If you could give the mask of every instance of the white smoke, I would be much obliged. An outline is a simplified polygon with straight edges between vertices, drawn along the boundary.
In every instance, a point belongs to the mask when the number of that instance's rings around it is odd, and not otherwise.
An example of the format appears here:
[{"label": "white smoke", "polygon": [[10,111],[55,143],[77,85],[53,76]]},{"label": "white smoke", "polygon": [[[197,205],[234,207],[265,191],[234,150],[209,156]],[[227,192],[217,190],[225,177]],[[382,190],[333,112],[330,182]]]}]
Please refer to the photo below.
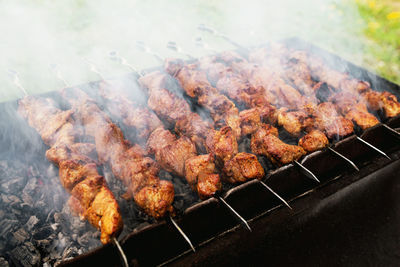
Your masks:
[{"label": "white smoke", "polygon": [[355,57],[356,52],[361,55],[363,40],[359,33],[361,26],[353,23],[360,21],[356,7],[349,0],[311,0],[301,1],[295,0],[273,1],[252,0],[190,1],[177,0],[171,1],[154,0],[150,1],[99,0],[95,1],[81,0],[67,1],[33,0],[20,0],[10,1],[2,0],[0,4],[0,30],[2,37],[0,44],[0,82],[2,86],[0,90],[0,101],[21,97],[21,93],[11,82],[7,72],[10,68],[19,72],[22,84],[30,94],[56,90],[63,85],[48,68],[50,64],[56,63],[65,79],[71,84],[78,84],[100,78],[92,73],[82,58],[87,58],[95,62],[101,72],[111,76],[129,71],[129,69],[109,60],[108,53],[113,50],[117,51],[134,66],[140,69],[160,64],[154,58],[137,50],[134,45],[137,40],[142,40],[163,56],[177,56],[165,47],[168,41],[174,41],[196,57],[207,52],[195,46],[194,39],[200,35],[211,47],[221,50],[234,48],[231,45],[197,29],[198,24],[203,23],[210,25],[232,37],[236,41],[244,45],[253,45],[281,38],[297,36],[344,55],[352,55],[351,59],[357,63],[362,62],[362,57]]}]

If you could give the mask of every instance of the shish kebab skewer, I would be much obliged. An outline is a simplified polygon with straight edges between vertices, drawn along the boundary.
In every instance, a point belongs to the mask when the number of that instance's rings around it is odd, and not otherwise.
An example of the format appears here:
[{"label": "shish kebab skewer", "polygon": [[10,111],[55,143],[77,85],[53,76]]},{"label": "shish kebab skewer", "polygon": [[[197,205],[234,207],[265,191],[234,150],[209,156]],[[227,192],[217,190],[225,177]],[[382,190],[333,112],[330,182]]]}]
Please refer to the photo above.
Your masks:
[{"label": "shish kebab skewer", "polygon": [[[194,79],[195,80],[200,78],[201,84],[195,83],[193,86],[190,82],[186,84],[185,79],[182,80],[178,78],[178,81],[180,81],[182,87],[189,96],[198,98],[198,102],[207,108],[210,109],[211,113],[218,109],[219,102],[228,104],[224,104],[233,111],[228,115],[228,119],[226,121],[235,116],[234,114],[239,112],[238,111],[234,103],[225,96],[221,95],[216,89],[211,86],[208,81],[204,78],[202,73],[195,70],[185,66],[186,74],[191,75]],[[269,127],[266,128],[261,135],[261,139],[265,136],[270,139],[273,138],[272,142],[277,142],[281,148],[283,147],[289,148],[293,147],[283,143],[276,137],[276,134],[271,133]],[[295,157],[294,159],[289,161],[292,162],[300,169],[303,174],[315,181],[320,182],[318,178],[309,170],[300,163],[299,163]],[[151,49],[146,46],[142,41],[138,45],[143,51],[152,55],[158,55],[153,53]],[[234,132],[240,136],[241,131],[240,128],[240,118],[239,123],[238,129]],[[291,154],[285,153],[283,158],[287,158],[286,157]],[[274,154],[282,149],[278,149],[273,152]],[[160,61],[159,56],[155,56],[156,59]],[[301,155],[304,153],[300,153],[300,157]],[[293,155],[289,157],[292,158]],[[268,155],[272,154],[267,153]]]},{"label": "shish kebab skewer", "polygon": [[[152,85],[147,82],[153,79],[149,77],[153,76],[152,75],[159,78],[162,77],[166,77],[165,75],[161,74],[154,73],[149,75],[146,79],[143,75],[139,74],[137,75],[142,76],[141,80],[143,86],[148,86],[148,91],[146,92],[150,94],[150,98],[156,95],[159,97],[163,97],[160,95],[162,95],[165,89],[161,88],[161,86],[158,90],[157,87],[161,85],[157,83],[157,86]],[[120,63],[127,66],[132,70],[137,73],[137,70],[130,65],[125,63],[127,62],[124,58],[120,57],[115,51],[109,54],[114,59],[118,59]],[[274,195],[282,201],[285,205],[291,209],[291,208],[287,202],[268,186],[262,181],[258,179],[259,182]],[[180,101],[178,98],[173,98],[177,102],[181,102],[185,103],[185,100],[181,99]],[[188,117],[192,118],[192,119],[187,121],[192,121],[194,117],[189,115]],[[171,109],[174,109],[175,105],[170,105]],[[186,113],[191,114],[191,113],[188,108]],[[160,114],[160,110],[158,113],[161,118],[163,114]],[[243,164],[250,163],[248,162],[243,162]],[[150,102],[148,106],[152,106]],[[179,124],[179,120],[175,123]],[[181,111],[179,108],[177,111]],[[198,127],[192,127],[195,129]],[[241,153],[245,155],[247,153]],[[244,181],[241,178],[240,181]],[[192,113],[194,115],[198,115],[193,113]]]},{"label": "shish kebab skewer", "polygon": [[[215,195],[215,196],[223,205],[223,206],[227,207],[230,212],[235,216],[235,218],[239,219],[240,222],[250,231],[252,230],[246,220],[225,201],[221,196]],[[290,207],[286,201],[285,201],[279,196],[274,192],[273,192],[275,196],[277,196],[280,200],[284,202],[284,204]],[[92,63],[91,69],[93,70],[97,70],[94,72],[99,73],[98,71]],[[263,168],[262,170],[261,164],[257,169],[263,173]],[[140,76],[142,76],[142,74],[138,73],[134,68],[130,67],[133,70]],[[199,157],[203,157],[207,155],[202,155]],[[124,60],[120,62],[127,62]],[[174,96],[172,95],[171,95],[169,96]],[[180,111],[178,110],[177,110],[175,111]],[[114,56],[115,58],[115,53]]]},{"label": "shish kebab skewer", "polygon": [[94,149],[94,145],[89,143],[80,143],[75,141],[75,136],[80,135],[80,130],[76,127],[76,123],[72,117],[74,111],[70,110],[63,111],[57,108],[54,102],[47,98],[29,96],[26,90],[22,86],[19,81],[18,74],[13,72],[15,85],[24,93],[24,98],[20,99],[18,105],[18,113],[27,120],[28,124],[40,134],[44,143],[51,147],[46,152],[47,159],[55,164],[59,167],[59,175],[62,185],[71,195],[68,202],[73,212],[85,218],[95,227],[101,230],[101,240],[103,244],[111,242],[117,243],[116,237],[122,229],[123,224],[118,205],[112,193],[109,189],[103,176],[98,173],[96,160],[92,158],[92,153]]},{"label": "shish kebab skewer", "polygon": [[[248,88],[249,84],[245,81],[241,81],[241,77],[231,73],[231,69],[225,66],[219,61],[218,64],[217,71],[219,69],[220,75],[225,73],[229,74],[226,79],[222,78],[222,84],[217,83],[217,88],[220,88],[225,91],[226,90],[228,95],[233,94],[233,98],[237,101],[247,106],[258,108],[264,105],[270,106],[271,113],[276,112],[275,108],[265,101],[267,98],[261,98],[257,101],[251,100],[251,93],[255,93],[250,91],[250,95],[246,94],[236,94],[236,91],[231,92],[223,88]],[[300,140],[299,145],[303,146],[306,151],[311,152],[318,150],[329,144],[328,141],[322,132],[318,130],[312,130],[301,139]],[[328,146],[328,150],[351,165],[355,170],[359,170],[355,164],[349,159],[334,150]],[[204,47],[205,45],[200,38],[197,38],[199,46]],[[226,83],[232,81],[232,77],[229,76],[233,76],[234,80],[239,83],[231,85]],[[248,111],[242,111],[241,114],[245,115],[244,113],[248,114]],[[171,42],[169,46],[172,48],[174,43]],[[215,72],[210,74],[215,77]],[[278,120],[280,119],[280,115],[278,115]],[[321,141],[317,140],[323,138]],[[263,101],[259,101],[263,99]]]},{"label": "shish kebab skewer", "polygon": [[[356,139],[367,146],[389,159],[390,159],[387,155],[387,154],[382,151],[363,139],[361,137],[357,136],[356,135]],[[216,31],[213,29],[203,24],[202,24],[197,28],[200,30],[208,32],[212,34]],[[393,129],[386,124],[382,123],[383,126],[387,129],[394,134],[398,135],[398,132]],[[244,47],[240,45],[235,42],[230,42],[230,43],[235,45],[238,48],[244,51],[246,51],[248,50]],[[230,38],[226,36],[222,39],[226,40],[227,37],[228,39]],[[205,28],[207,29],[211,29],[211,31],[209,30],[204,30]],[[217,36],[218,38],[218,35],[214,35]]]},{"label": "shish kebab skewer", "polygon": [[[194,253],[195,251],[195,249],[191,241],[188,237],[175,221],[172,217],[170,213],[169,215],[169,220],[172,224],[177,230],[189,245],[191,248]],[[66,88],[70,86],[62,76],[60,72],[58,70],[53,67],[54,68],[52,68],[55,73],[57,78],[63,82]],[[99,75],[104,80],[103,76],[96,68],[93,63],[86,59],[85,60],[85,61],[88,65],[89,64],[91,71],[92,71]],[[81,92],[83,95],[83,97],[88,98],[88,97],[85,93],[81,91]]]},{"label": "shish kebab skewer", "polygon": [[[378,119],[367,111],[365,104],[361,102],[357,103],[357,100],[351,97],[355,101],[356,105],[353,105],[353,103],[349,103],[349,99],[347,99],[345,94],[340,94],[332,96],[332,100],[336,103],[326,102],[319,105],[325,105],[325,107],[329,107],[331,113],[336,111],[341,113],[354,123],[364,130],[373,126],[379,123]],[[384,152],[373,146],[369,143],[357,136],[356,135],[357,140],[389,159],[391,159]],[[304,70],[304,65],[300,67],[303,72]],[[311,94],[311,99],[312,97],[316,98],[316,95]],[[386,124],[384,128],[391,129]],[[302,72],[303,76],[308,73]],[[301,82],[305,83],[304,81]],[[310,95],[307,96],[310,97]]]}]

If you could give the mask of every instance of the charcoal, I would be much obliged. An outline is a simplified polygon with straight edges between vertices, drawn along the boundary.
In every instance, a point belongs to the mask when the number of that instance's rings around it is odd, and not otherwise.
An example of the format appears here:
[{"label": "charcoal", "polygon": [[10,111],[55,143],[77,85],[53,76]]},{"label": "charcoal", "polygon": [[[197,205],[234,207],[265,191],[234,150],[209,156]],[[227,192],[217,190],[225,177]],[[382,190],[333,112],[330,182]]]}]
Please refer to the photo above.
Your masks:
[{"label": "charcoal", "polygon": [[15,239],[20,243],[21,243],[28,239],[30,236],[24,228],[21,228],[17,230],[17,231],[13,233]]},{"label": "charcoal", "polygon": [[22,195],[22,199],[24,203],[25,203],[31,207],[33,206],[34,202],[31,195],[27,193],[24,192]]},{"label": "charcoal", "polygon": [[9,265],[9,263],[2,257],[0,257],[0,267],[8,267]]},{"label": "charcoal", "polygon": [[21,191],[21,190],[25,184],[25,179],[22,177],[16,177],[14,178],[1,184],[1,188],[3,192],[17,192]]},{"label": "charcoal", "polygon": [[33,244],[29,242],[27,242],[22,245],[15,248],[9,253],[9,256],[14,264],[17,266],[39,266],[41,258],[39,251],[35,248]]},{"label": "charcoal", "polygon": [[16,225],[18,225],[18,221],[16,220],[12,220],[7,219],[0,221],[0,236],[4,236],[15,228]]},{"label": "charcoal", "polygon": [[23,193],[31,196],[34,195],[35,192],[37,188],[37,180],[36,178],[32,178],[30,179],[29,179],[26,185],[23,190]]},{"label": "charcoal", "polygon": [[33,234],[33,238],[37,240],[40,240],[48,238],[53,232],[53,230],[50,225],[49,227],[48,225],[43,227]]},{"label": "charcoal", "polygon": [[27,229],[27,230],[31,230],[39,221],[39,219],[35,216],[31,216],[28,221],[27,221],[25,225]]}]

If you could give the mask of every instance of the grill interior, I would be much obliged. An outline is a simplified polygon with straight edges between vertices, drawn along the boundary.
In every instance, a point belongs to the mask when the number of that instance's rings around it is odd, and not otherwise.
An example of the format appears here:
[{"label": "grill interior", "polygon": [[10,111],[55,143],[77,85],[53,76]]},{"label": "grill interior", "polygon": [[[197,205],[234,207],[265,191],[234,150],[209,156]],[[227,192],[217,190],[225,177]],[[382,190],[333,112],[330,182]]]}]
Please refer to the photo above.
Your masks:
[{"label": "grill interior", "polygon": [[[305,157],[301,162],[321,180],[320,185],[299,172],[299,168],[291,164],[275,170],[265,159],[261,159],[267,172],[264,182],[284,198],[291,201],[292,212],[284,206],[256,180],[234,187],[225,185],[224,198],[240,215],[250,222],[253,232],[249,232],[240,225],[224,206],[214,198],[201,202],[185,182],[164,172],[160,177],[174,182],[176,193],[174,205],[179,212],[177,222],[199,251],[194,253],[172,225],[165,221],[156,222],[137,209],[131,201],[122,200],[123,185],[114,179],[109,169],[104,168],[103,172],[121,207],[125,225],[123,230],[121,244],[131,264],[150,265],[169,264],[173,266],[217,264],[224,265],[256,263],[260,260],[277,265],[294,264],[300,259],[311,264],[322,264],[330,252],[339,254],[343,260],[346,255],[353,255],[358,242],[366,242],[371,239],[362,239],[368,229],[372,228],[389,216],[393,220],[400,219],[381,207],[390,205],[390,210],[396,208],[392,193],[400,186],[394,179],[400,170],[400,140],[380,124],[362,133],[362,138],[388,154],[392,160],[386,159],[351,136],[334,144],[334,149],[354,161],[361,171],[357,173],[345,162],[327,150],[315,152]],[[101,246],[97,231],[86,223],[71,215],[66,204],[67,194],[59,183],[56,169],[45,157],[45,148],[39,136],[15,114],[16,102],[1,104],[1,138],[3,150],[0,154],[0,164],[2,175],[0,214],[1,237],[0,252],[6,253],[6,258],[16,265],[21,262],[42,263],[46,261],[52,264],[62,262],[65,266],[89,264],[120,265],[117,249],[112,245]],[[284,41],[289,47],[304,49],[346,66],[354,77],[370,82],[373,89],[390,91],[400,99],[399,86],[298,39],[289,39]],[[393,248],[386,244],[395,245],[394,239],[399,240],[399,230],[389,226],[379,238],[382,248]],[[327,240],[332,240],[335,247],[342,242],[351,246],[348,252],[344,248],[328,249]],[[93,95],[96,91],[97,82],[78,87]],[[400,117],[385,122],[392,128],[400,128]],[[46,94],[65,106],[57,93]],[[135,80],[134,73],[121,78]],[[392,238],[385,244],[385,237],[390,234]],[[362,258],[357,255],[354,262],[361,262]],[[371,261],[378,259],[378,255],[372,254]],[[248,140],[244,140],[242,147],[248,146]],[[324,248],[327,252],[314,254]],[[363,246],[364,251],[368,251],[369,246]],[[367,224],[363,225],[363,220],[369,220]],[[10,192],[23,192],[17,195]]]}]

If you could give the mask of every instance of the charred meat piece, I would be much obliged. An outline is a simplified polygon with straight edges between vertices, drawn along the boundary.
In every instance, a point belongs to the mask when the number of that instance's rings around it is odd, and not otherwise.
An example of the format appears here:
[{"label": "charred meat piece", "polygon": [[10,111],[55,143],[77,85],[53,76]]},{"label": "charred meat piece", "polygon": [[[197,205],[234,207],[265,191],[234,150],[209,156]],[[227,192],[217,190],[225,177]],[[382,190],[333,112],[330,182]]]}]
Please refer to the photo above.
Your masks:
[{"label": "charred meat piece", "polygon": [[214,162],[214,158],[210,153],[205,155],[199,155],[186,160],[185,165],[185,173],[187,181],[194,191],[196,191],[201,199],[205,199],[214,196],[217,191],[221,190],[222,185],[220,179],[219,174],[217,174],[216,168]]},{"label": "charred meat piece", "polygon": [[352,121],[356,124],[362,129],[364,130],[373,126],[379,123],[379,120],[375,116],[368,112],[367,107],[360,97],[350,93],[340,92],[342,93],[335,94],[332,98],[332,103],[334,103],[340,112],[348,119]]},{"label": "charred meat piece", "polygon": [[230,127],[226,126],[217,131],[215,130],[209,134],[206,141],[207,151],[216,158],[217,162],[223,167],[223,162],[228,161],[234,157],[238,152],[238,146],[235,135]]},{"label": "charred meat piece", "polygon": [[169,131],[164,129],[161,127],[153,131],[148,141],[148,146],[155,156],[156,161],[166,170],[175,174],[181,177],[185,177],[184,169],[186,160],[197,155],[197,152],[195,146],[187,137],[183,136],[178,139]]},{"label": "charred meat piece", "polygon": [[305,153],[304,149],[298,146],[286,144],[277,137],[277,129],[268,125],[264,125],[259,128],[257,132],[252,135],[251,140],[251,146],[252,152],[259,155],[263,155],[269,158],[274,164],[279,165],[284,165],[292,162],[302,157]]},{"label": "charred meat piece", "polygon": [[265,174],[264,170],[258,160],[256,156],[250,153],[240,152],[234,156],[231,160],[225,162],[223,170],[224,178],[231,183],[244,182],[248,180],[255,179],[259,180],[263,178]]},{"label": "charred meat piece", "polygon": [[282,126],[287,132],[294,136],[299,136],[304,127],[304,122],[307,117],[306,113],[302,111],[290,111],[288,112],[286,108],[282,108],[277,111],[278,115],[278,125]]},{"label": "charred meat piece", "polygon": [[400,104],[397,99],[394,95],[388,92],[380,92],[372,91],[373,90],[366,92],[362,95],[366,100],[368,102],[368,106],[373,110],[383,110],[386,117],[389,118],[394,117],[400,114]]},{"label": "charred meat piece", "polygon": [[323,132],[322,132],[318,130],[312,130],[300,139],[298,145],[302,147],[306,152],[310,152],[310,153],[324,148],[328,146],[329,145],[329,141]]},{"label": "charred meat piece", "polygon": [[256,108],[252,108],[254,109],[250,109],[244,110],[240,112],[241,130],[243,136],[248,135],[250,135],[257,131],[261,124],[260,111]]},{"label": "charred meat piece", "polygon": [[123,224],[118,204],[112,193],[108,188],[104,178],[99,175],[94,159],[90,157],[94,148],[93,144],[75,143],[75,134],[80,131],[75,129],[75,123],[71,117],[72,111],[60,111],[51,100],[29,96],[19,101],[19,112],[28,122],[42,137],[44,142],[51,147],[46,153],[47,158],[59,166],[59,177],[62,184],[71,194],[70,200],[68,202],[72,210],[78,215],[85,218],[95,227],[101,231],[101,241],[103,244],[110,242],[111,238],[116,236],[121,232]]},{"label": "charred meat piece", "polygon": [[[174,192],[172,184],[168,181],[161,181],[157,176],[160,167],[150,158],[142,156],[142,151],[135,152],[134,147],[125,138],[120,128],[111,122],[110,118],[99,108],[95,102],[87,97],[81,97],[81,101],[75,97],[85,94],[80,90],[75,88],[63,90],[62,95],[76,110],[80,120],[83,124],[87,135],[94,137],[97,151],[98,157],[101,162],[109,164],[113,173],[116,177],[124,182],[128,189],[128,194],[133,196],[137,205],[143,209],[151,216],[158,218],[165,216],[166,212],[173,212],[172,203],[174,196]],[[143,192],[149,192],[145,195]]]},{"label": "charred meat piece", "polygon": [[327,137],[331,139],[335,137],[344,137],[349,135],[353,133],[354,129],[353,128],[353,123],[349,120],[343,117],[338,114],[335,107],[333,103],[327,102],[319,104],[315,112],[315,116],[314,125],[318,130],[324,131]]}]

